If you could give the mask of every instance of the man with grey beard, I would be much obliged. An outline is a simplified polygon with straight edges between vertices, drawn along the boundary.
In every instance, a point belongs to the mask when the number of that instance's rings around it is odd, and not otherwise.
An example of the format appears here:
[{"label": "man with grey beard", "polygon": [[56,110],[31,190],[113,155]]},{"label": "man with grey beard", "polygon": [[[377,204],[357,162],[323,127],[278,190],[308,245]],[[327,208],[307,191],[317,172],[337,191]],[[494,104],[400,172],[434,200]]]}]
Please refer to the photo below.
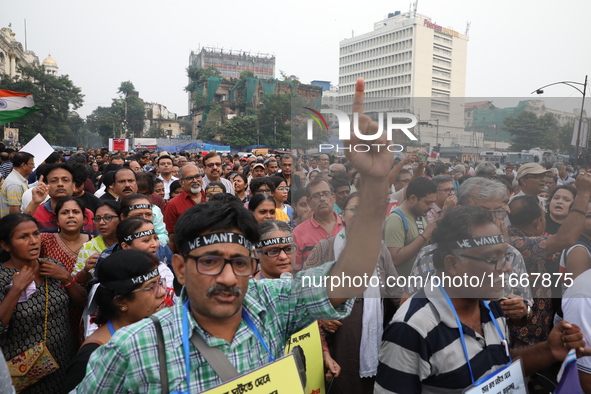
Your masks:
[{"label": "man with grey beard", "polygon": [[164,211],[164,220],[169,236],[169,247],[175,252],[174,237],[174,227],[178,218],[189,208],[204,201],[204,194],[202,186],[202,174],[200,169],[196,166],[192,164],[187,164],[179,169],[179,181],[182,187],[183,192],[168,202]]}]

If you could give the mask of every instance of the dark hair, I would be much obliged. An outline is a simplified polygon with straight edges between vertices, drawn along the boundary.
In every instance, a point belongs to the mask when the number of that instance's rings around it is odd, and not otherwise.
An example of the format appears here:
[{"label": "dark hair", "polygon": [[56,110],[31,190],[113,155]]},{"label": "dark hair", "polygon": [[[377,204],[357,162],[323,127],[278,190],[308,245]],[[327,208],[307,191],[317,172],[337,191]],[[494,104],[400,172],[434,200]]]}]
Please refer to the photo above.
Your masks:
[{"label": "dark hair", "polygon": [[[555,187],[549,195],[547,201],[546,208],[546,212],[549,213],[550,202],[551,202],[554,196],[558,190],[566,190],[572,193],[573,197],[573,201],[577,194],[577,190],[574,186],[569,184],[570,185],[563,185]],[[572,208],[572,203],[571,206]]]},{"label": "dark hair", "polygon": [[448,166],[444,164],[440,163],[438,164],[436,164],[434,169],[433,170],[433,175],[436,176],[441,175],[445,175],[449,170]]},{"label": "dark hair", "polygon": [[155,188],[158,183],[164,183],[162,179],[156,177],[156,178],[153,179],[154,187]]},{"label": "dark hair", "polygon": [[287,184],[287,183],[284,177],[278,176],[274,175],[276,176],[270,176],[269,178],[273,183],[275,189],[277,189],[282,182]]},{"label": "dark hair", "polygon": [[345,186],[350,188],[351,185],[350,184],[348,180],[341,177],[336,177],[332,179],[331,184],[331,185],[334,191],[335,190],[340,187],[345,187]]},{"label": "dark hair", "polygon": [[45,159],[45,163],[48,164],[54,164],[61,160],[61,156],[59,152],[53,152]]},{"label": "dark hair", "polygon": [[111,161],[110,159],[111,163],[113,160],[124,160],[122,156],[120,155],[113,155],[112,157],[111,155]]},{"label": "dark hair", "polygon": [[23,164],[27,164],[28,163],[30,159],[34,158],[35,157],[31,154],[27,152],[19,152],[15,153],[11,161],[13,165],[14,169],[19,167]]},{"label": "dark hair", "polygon": [[218,193],[212,196],[211,196],[209,201],[217,201],[225,203],[234,202],[242,203],[241,202],[241,200],[237,197],[236,196],[229,193]]},{"label": "dark hair", "polygon": [[180,184],[179,180],[175,180],[170,184],[170,188],[169,189],[171,193],[177,189],[182,188],[181,184]]},{"label": "dark hair", "polygon": [[541,217],[542,213],[539,198],[535,195],[521,195],[513,198],[509,205],[510,210],[509,217],[510,221],[513,226],[526,226],[531,224],[535,220]]},{"label": "dark hair", "polygon": [[119,244],[126,243],[129,245],[134,241],[125,242],[124,238],[135,233],[135,232],[145,224],[153,224],[152,222],[142,217],[136,216],[130,216],[120,222],[117,226],[116,230],[116,234],[117,240]]},{"label": "dark hair", "polygon": [[298,217],[297,212],[295,208],[299,202],[300,198],[307,197],[306,189],[298,189],[292,194],[291,203],[291,204],[294,209],[293,210],[293,217],[294,221]]},{"label": "dark hair", "polygon": [[84,166],[78,165],[79,166],[72,167],[73,179],[73,183],[77,186],[83,185],[88,177],[88,172],[85,165]]},{"label": "dark hair", "polygon": [[296,161],[294,157],[295,156],[293,156],[289,154],[282,154],[280,160],[282,164],[283,160],[291,158],[294,162]]},{"label": "dark hair", "polygon": [[174,239],[177,249],[181,254],[190,252],[187,243],[203,233],[208,232],[230,231],[235,230],[241,232],[251,243],[257,243],[260,238],[257,222],[252,214],[241,203],[235,202],[223,203],[215,201],[197,204],[184,212],[177,221],[174,230],[175,235]]},{"label": "dark hair", "polygon": [[435,251],[433,257],[433,264],[438,271],[442,271],[444,266],[444,260],[445,256],[451,253],[453,249],[445,244],[452,242],[472,238],[472,231],[474,227],[483,226],[494,222],[492,215],[489,211],[479,206],[471,205],[466,205],[449,208],[444,217],[437,222],[437,226],[432,233],[432,243],[440,245]]},{"label": "dark hair", "polygon": [[130,171],[133,173],[134,177],[135,180],[136,178],[136,185],[137,183],[137,177],[136,172],[131,169],[132,168],[126,167],[121,167],[115,171],[113,179],[116,181],[117,175],[119,172],[124,171]]},{"label": "dark hair", "polygon": [[358,198],[359,196],[359,192],[354,192],[350,194],[349,194],[345,200],[344,205],[342,205],[346,208],[349,202],[354,198]]},{"label": "dark hair", "polygon": [[138,171],[136,174],[136,182],[138,190],[147,190],[145,194],[149,195],[154,193],[154,176],[152,173],[145,171]]},{"label": "dark hair", "polygon": [[80,208],[82,212],[83,216],[83,218],[86,218],[86,208],[83,202],[79,199],[75,197],[68,197],[61,199],[57,204],[53,212],[53,216],[55,217],[55,221],[57,222],[57,218],[59,214],[59,211],[63,208],[64,204],[70,201],[74,201]]},{"label": "dark hair", "polygon": [[430,194],[437,193],[437,186],[431,180],[424,177],[418,177],[411,181],[408,185],[406,189],[406,195],[408,200],[412,194],[419,200]]},{"label": "dark hair", "polygon": [[153,255],[145,251],[129,249],[131,250],[120,250],[108,256],[96,269],[96,277],[99,282],[105,284],[105,286],[99,285],[96,291],[95,298],[98,309],[98,314],[94,321],[98,324],[103,324],[112,319],[117,317],[119,309],[113,302],[117,296],[125,299],[132,300],[135,295],[133,292],[143,284],[123,284],[119,284],[114,288],[107,287],[110,282],[118,282],[133,278],[150,272],[159,266],[159,260]]},{"label": "dark hair", "polygon": [[265,193],[255,194],[248,203],[248,209],[253,212],[258,208],[258,206],[267,201],[271,202],[275,205],[275,201],[273,197]]},{"label": "dark hair", "polygon": [[71,166],[67,164],[63,163],[58,163],[50,165],[46,171],[46,175],[44,181],[48,182],[47,178],[48,178],[50,173],[58,169],[62,169],[68,171],[72,177],[73,179],[73,171]]},{"label": "dark hair", "polygon": [[223,193],[227,192],[226,191],[226,188],[224,184],[222,182],[214,181],[213,182],[209,182],[207,186],[205,187],[205,191],[210,188],[217,187],[221,188]]},{"label": "dark hair", "polygon": [[203,164],[205,165],[207,160],[214,157],[218,157],[218,155],[216,151],[214,150],[212,150],[204,156],[203,155],[202,161],[203,159]]},{"label": "dark hair", "polygon": [[118,217],[120,217],[121,213],[121,207],[119,202],[118,201],[110,200],[99,200],[102,201],[98,204],[94,213],[95,214],[98,209],[104,206],[106,206],[110,208],[117,216]]},{"label": "dark hair", "polygon": [[249,187],[251,194],[252,195],[253,195],[264,185],[269,186],[270,189],[272,193],[274,192],[275,188],[275,186],[272,180],[268,177],[258,177],[260,178],[255,178],[251,179]]},{"label": "dark hair", "polygon": [[248,186],[248,182],[247,178],[243,173],[233,172],[228,175],[228,179],[230,180],[237,176],[241,177],[245,184]]},{"label": "dark hair", "polygon": [[129,211],[126,210],[131,206],[134,205],[133,202],[140,199],[145,200],[147,200],[150,205],[152,204],[149,198],[145,195],[138,193],[132,193],[120,199],[120,203],[121,211],[126,218],[129,214]]},{"label": "dark hair", "polygon": [[[6,216],[0,219],[0,241],[8,245],[11,245],[11,240],[14,234],[15,229],[19,224],[30,221],[34,222],[38,227],[38,222],[34,217],[27,214],[19,213],[13,213]],[[10,258],[10,254],[2,248],[0,248],[0,263],[7,262]]]}]

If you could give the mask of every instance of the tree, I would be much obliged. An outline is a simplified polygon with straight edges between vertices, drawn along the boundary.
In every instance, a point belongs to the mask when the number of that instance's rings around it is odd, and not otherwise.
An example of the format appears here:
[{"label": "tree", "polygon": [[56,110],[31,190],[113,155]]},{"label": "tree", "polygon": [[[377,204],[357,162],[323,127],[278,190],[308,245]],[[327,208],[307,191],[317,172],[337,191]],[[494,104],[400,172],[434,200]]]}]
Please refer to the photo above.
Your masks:
[{"label": "tree", "polygon": [[286,148],[291,146],[291,121],[292,101],[298,97],[294,92],[287,94],[267,94],[262,98],[263,107],[259,109],[257,114],[260,128],[260,138],[261,144],[269,146]]},{"label": "tree", "polygon": [[130,81],[124,81],[126,82],[122,82],[118,90],[118,94],[120,94],[126,97],[127,97],[132,94],[135,93],[135,88],[132,82]]},{"label": "tree", "polygon": [[550,114],[546,114],[538,118],[533,112],[523,111],[516,117],[507,117],[504,121],[506,128],[513,136],[512,142],[510,149],[516,151],[526,150],[536,146],[546,149],[558,150],[559,144],[558,130],[559,128],[556,119]]},{"label": "tree", "polygon": [[12,127],[19,128],[20,143],[26,143],[38,133],[42,134],[46,140],[52,144],[66,146],[76,146],[77,137],[72,129],[72,125],[80,125],[81,119],[70,119],[70,111],[80,108],[83,103],[83,95],[80,88],[76,87],[67,75],[56,76],[46,73],[44,66],[38,67],[20,67],[21,77],[16,76],[12,78],[5,74],[0,75],[0,85],[3,89],[21,92],[29,92],[33,94],[35,105],[41,109],[20,120],[12,123]]},{"label": "tree", "polygon": [[572,138],[574,131],[574,121],[559,128],[558,133],[559,148],[559,152],[566,154],[570,154],[574,153],[575,149],[574,150],[574,145],[571,145]]},{"label": "tree", "polygon": [[221,135],[220,142],[224,145],[231,145],[233,149],[242,149],[251,145],[257,144],[257,138],[258,120],[256,116],[250,115],[249,116],[239,117],[235,117],[231,119],[222,126],[220,130]]},{"label": "tree", "polygon": [[187,74],[191,82],[185,87],[185,91],[191,93],[191,101],[195,109],[203,109],[207,105],[207,101],[204,88],[208,79],[211,77],[219,78],[223,76],[220,71],[213,66],[210,66],[205,68],[201,68],[194,66],[189,66],[187,69]]}]

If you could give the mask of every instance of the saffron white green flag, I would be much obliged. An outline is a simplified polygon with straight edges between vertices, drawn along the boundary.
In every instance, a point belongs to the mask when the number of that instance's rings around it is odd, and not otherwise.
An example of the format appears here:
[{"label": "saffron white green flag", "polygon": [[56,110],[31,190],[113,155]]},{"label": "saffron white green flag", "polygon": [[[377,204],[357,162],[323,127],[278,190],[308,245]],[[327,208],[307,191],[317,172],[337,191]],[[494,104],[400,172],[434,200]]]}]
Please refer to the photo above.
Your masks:
[{"label": "saffron white green flag", "polygon": [[1,125],[19,120],[33,112],[38,110],[41,108],[35,107],[32,94],[28,93],[23,93],[5,90],[0,89],[0,125]]}]

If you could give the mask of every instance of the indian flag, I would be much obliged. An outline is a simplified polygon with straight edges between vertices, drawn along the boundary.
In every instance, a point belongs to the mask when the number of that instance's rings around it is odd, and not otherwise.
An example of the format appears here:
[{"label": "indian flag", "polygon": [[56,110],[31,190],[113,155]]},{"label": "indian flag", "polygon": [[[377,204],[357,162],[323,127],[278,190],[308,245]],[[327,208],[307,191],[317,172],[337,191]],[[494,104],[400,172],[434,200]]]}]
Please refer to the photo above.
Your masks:
[{"label": "indian flag", "polygon": [[32,94],[28,93],[23,93],[5,90],[0,89],[0,125],[1,125],[19,120],[33,112],[38,110],[41,108],[35,107]]}]

